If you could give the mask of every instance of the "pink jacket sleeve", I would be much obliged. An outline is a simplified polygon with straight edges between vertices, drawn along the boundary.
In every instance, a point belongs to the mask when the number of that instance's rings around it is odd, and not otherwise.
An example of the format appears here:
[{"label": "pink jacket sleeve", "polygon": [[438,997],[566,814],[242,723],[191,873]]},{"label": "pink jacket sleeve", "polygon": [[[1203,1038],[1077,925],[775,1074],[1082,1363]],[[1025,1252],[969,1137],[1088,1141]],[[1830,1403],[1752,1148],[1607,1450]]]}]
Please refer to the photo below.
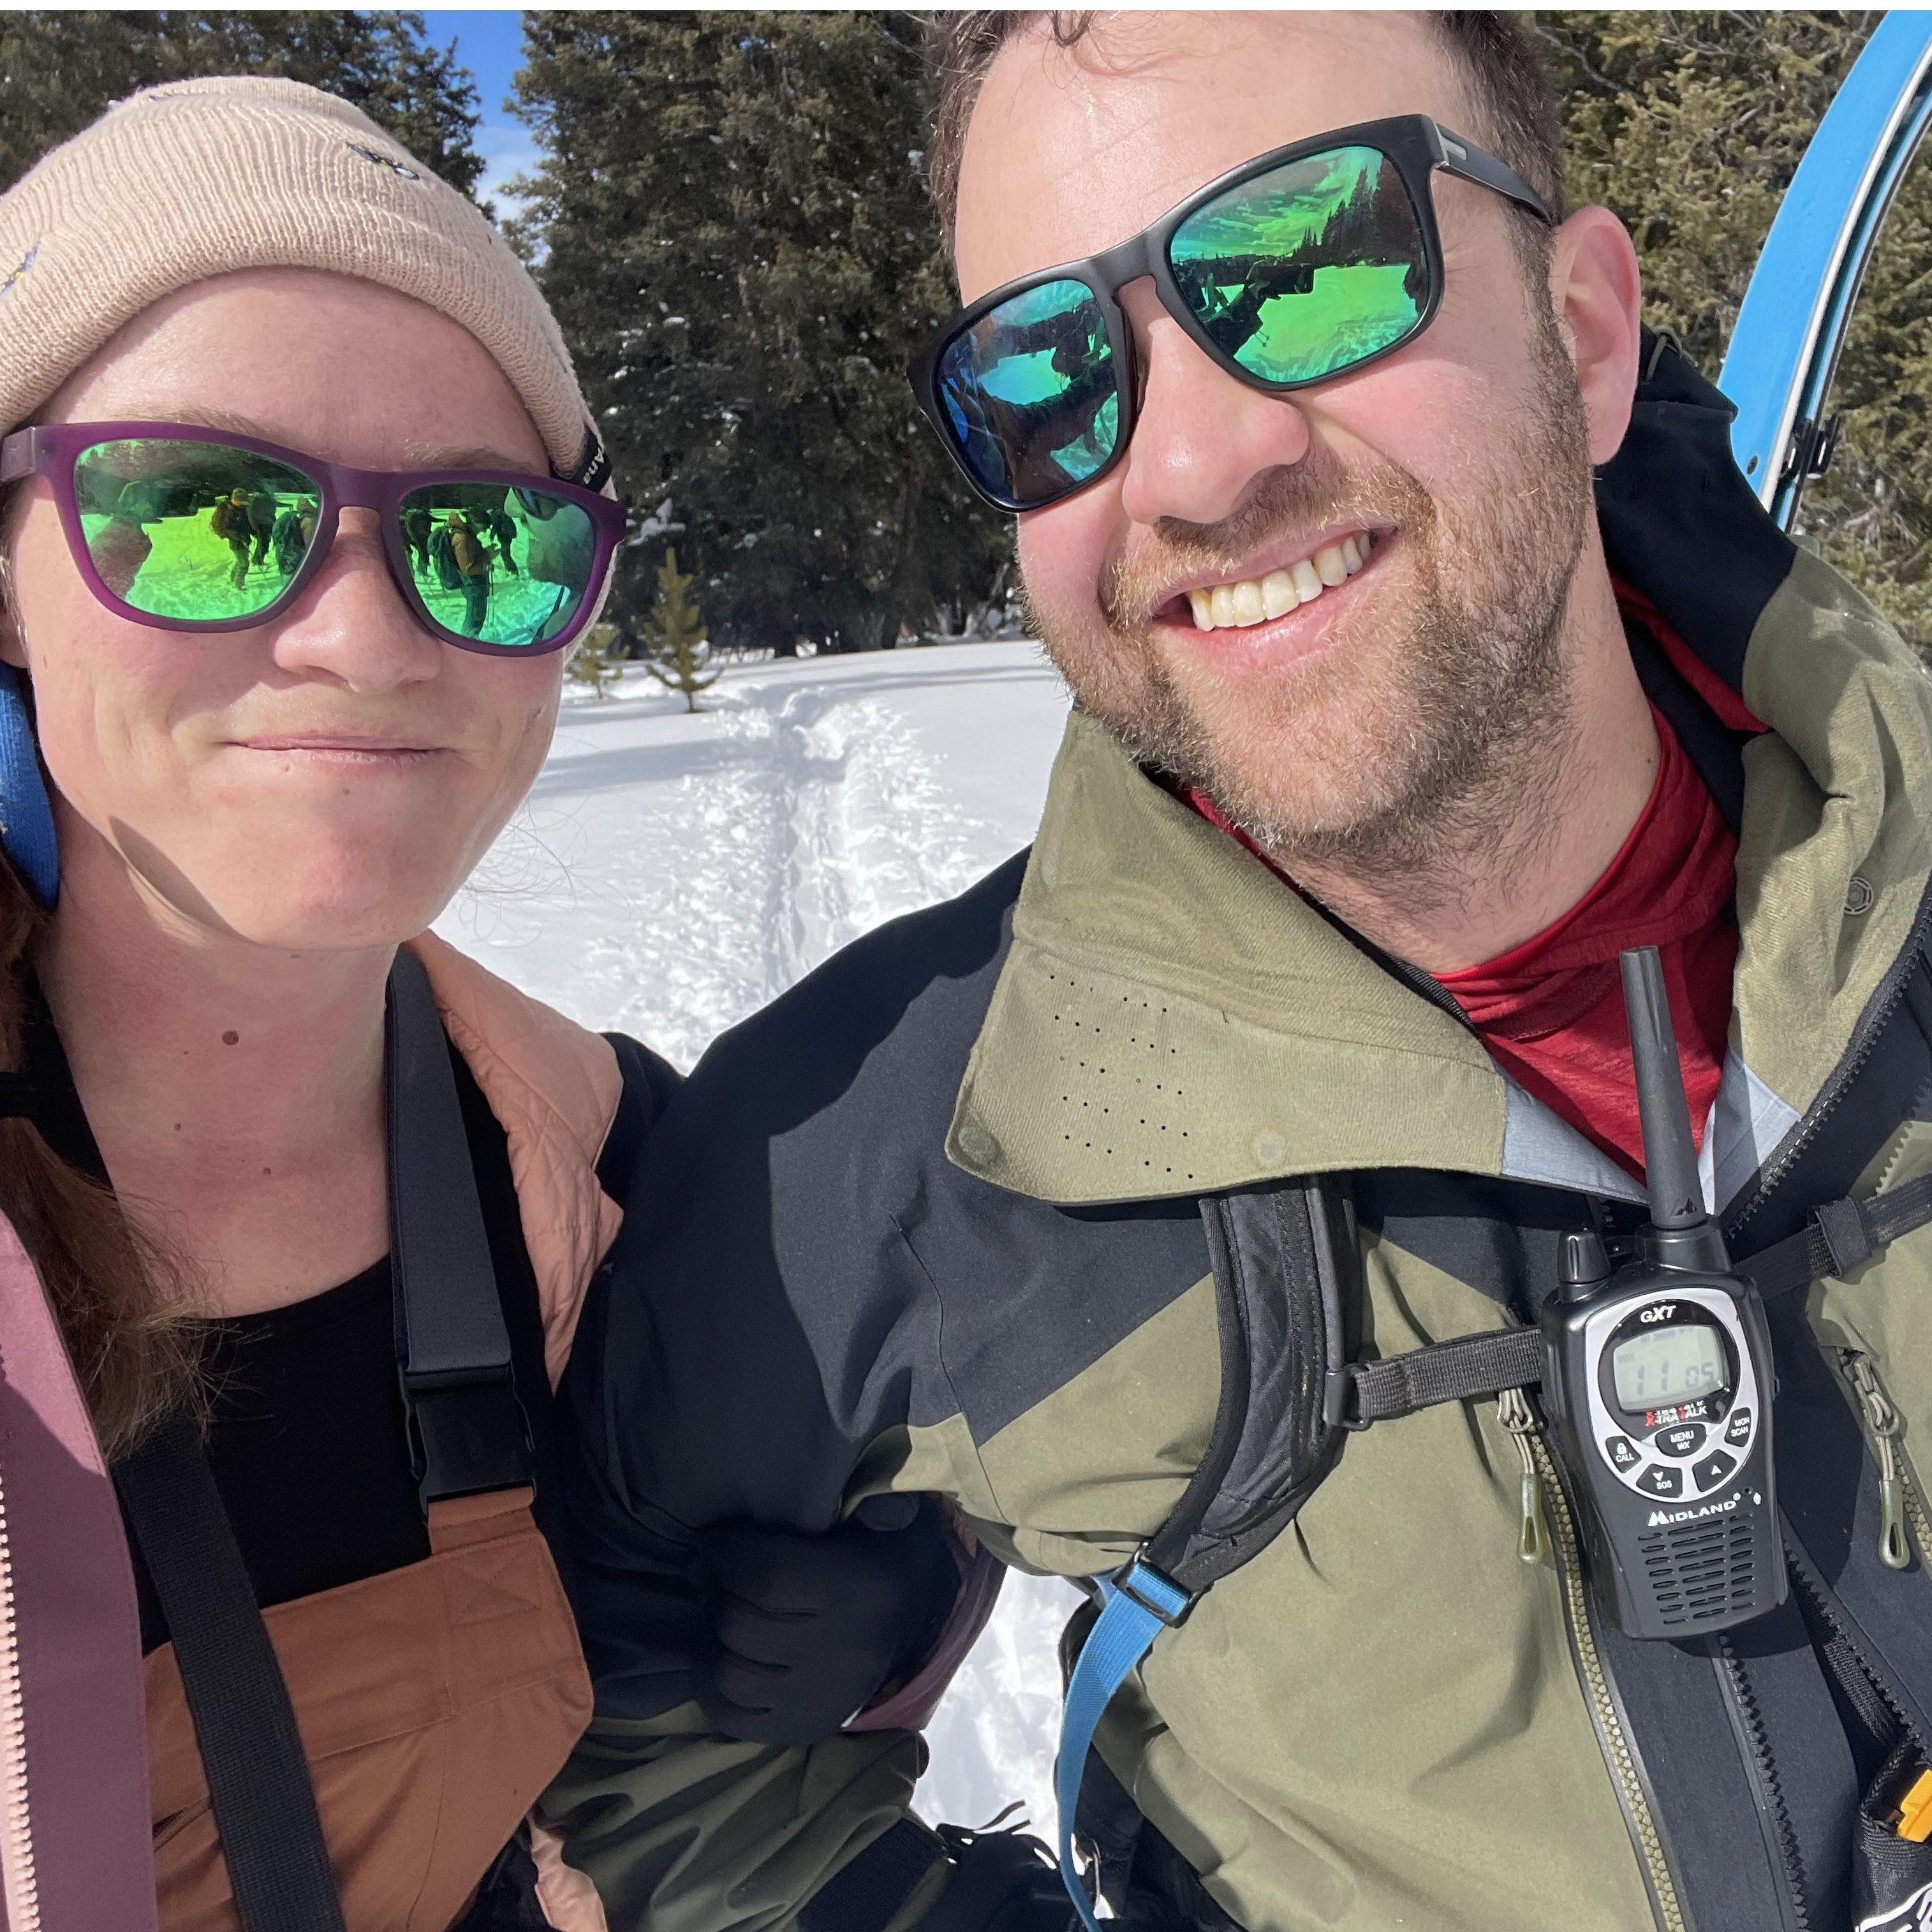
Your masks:
[{"label": "pink jacket sleeve", "polygon": [[114,1928],[116,1932],[154,1932],[156,1922],[139,1627],[132,1576],[116,1499],[61,1338],[33,1266],[11,1228],[0,1220],[0,1619],[11,1618],[10,1642],[0,1642],[0,1865],[8,1924],[52,1928]]}]

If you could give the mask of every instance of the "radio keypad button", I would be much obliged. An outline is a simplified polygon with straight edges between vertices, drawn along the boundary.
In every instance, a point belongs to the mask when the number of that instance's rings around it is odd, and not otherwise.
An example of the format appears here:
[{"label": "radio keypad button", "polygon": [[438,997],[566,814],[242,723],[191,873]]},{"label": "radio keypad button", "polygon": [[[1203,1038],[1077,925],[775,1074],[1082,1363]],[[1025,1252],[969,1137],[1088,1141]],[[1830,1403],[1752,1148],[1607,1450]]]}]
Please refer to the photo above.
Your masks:
[{"label": "radio keypad button", "polygon": [[1676,1458],[1687,1457],[1696,1453],[1704,1444],[1707,1430],[1700,1424],[1677,1425],[1660,1432],[1655,1439],[1661,1452]]},{"label": "radio keypad button", "polygon": [[1720,1483],[1732,1474],[1738,1466],[1736,1459],[1719,1450],[1694,1467],[1692,1472],[1693,1479],[1700,1490],[1708,1488]]},{"label": "radio keypad button", "polygon": [[1679,1468],[1653,1464],[1636,1479],[1636,1486],[1646,1493],[1659,1498],[1676,1498],[1683,1493],[1683,1472]]},{"label": "radio keypad button", "polygon": [[1639,1451],[1628,1438],[1619,1434],[1606,1438],[1604,1444],[1605,1452],[1612,1464],[1619,1472],[1627,1473],[1635,1468],[1641,1460]]},{"label": "radio keypad button", "polygon": [[1754,1420],[1752,1412],[1748,1408],[1733,1411],[1724,1434],[1724,1441],[1733,1447],[1742,1447],[1749,1440]]}]

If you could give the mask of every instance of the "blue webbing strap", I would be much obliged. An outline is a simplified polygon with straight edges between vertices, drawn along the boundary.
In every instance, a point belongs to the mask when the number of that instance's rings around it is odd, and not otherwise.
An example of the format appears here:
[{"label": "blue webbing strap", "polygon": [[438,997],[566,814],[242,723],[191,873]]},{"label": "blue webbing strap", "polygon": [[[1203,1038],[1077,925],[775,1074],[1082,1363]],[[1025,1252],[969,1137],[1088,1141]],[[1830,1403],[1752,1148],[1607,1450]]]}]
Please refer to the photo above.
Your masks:
[{"label": "blue webbing strap", "polygon": [[1177,1623],[1189,1609],[1193,1597],[1138,1557],[1114,1577],[1100,1580],[1102,1608],[1079,1654],[1065,1695],[1055,1777],[1055,1791],[1058,1814],[1058,1864],[1063,1882],[1088,1932],[1100,1932],[1090,1899],[1073,1858],[1072,1837],[1078,1800],[1088,1756],[1099,1721],[1116,1690],[1146,1655],[1161,1630]]}]

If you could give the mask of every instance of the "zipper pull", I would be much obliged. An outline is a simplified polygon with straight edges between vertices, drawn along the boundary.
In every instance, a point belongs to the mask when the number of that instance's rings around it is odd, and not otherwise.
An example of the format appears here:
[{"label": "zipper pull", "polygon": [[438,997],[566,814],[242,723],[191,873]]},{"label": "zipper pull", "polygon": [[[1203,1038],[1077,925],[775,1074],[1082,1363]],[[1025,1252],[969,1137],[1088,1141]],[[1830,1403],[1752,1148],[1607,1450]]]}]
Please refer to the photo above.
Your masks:
[{"label": "zipper pull", "polygon": [[1846,1373],[1857,1394],[1876,1445],[1880,1472],[1881,1521],[1880,1550],[1882,1562],[1888,1568],[1901,1570],[1910,1566],[1912,1554],[1906,1527],[1904,1486],[1895,1444],[1902,1430],[1902,1420],[1886,1394],[1868,1355],[1856,1352],[1845,1352]]},{"label": "zipper pull", "polygon": [[1893,1474],[1881,1478],[1882,1514],[1880,1553],[1884,1564],[1897,1570],[1910,1568],[1911,1558],[1906,1530],[1902,1482],[1894,1471]]},{"label": "zipper pull", "polygon": [[1551,1549],[1544,1514],[1542,1480],[1530,1441],[1538,1429],[1535,1417],[1522,1389],[1513,1388],[1500,1392],[1497,1402],[1498,1417],[1503,1426],[1510,1432],[1522,1466],[1520,1486],[1520,1512],[1517,1555],[1525,1564],[1540,1566],[1550,1560]]}]

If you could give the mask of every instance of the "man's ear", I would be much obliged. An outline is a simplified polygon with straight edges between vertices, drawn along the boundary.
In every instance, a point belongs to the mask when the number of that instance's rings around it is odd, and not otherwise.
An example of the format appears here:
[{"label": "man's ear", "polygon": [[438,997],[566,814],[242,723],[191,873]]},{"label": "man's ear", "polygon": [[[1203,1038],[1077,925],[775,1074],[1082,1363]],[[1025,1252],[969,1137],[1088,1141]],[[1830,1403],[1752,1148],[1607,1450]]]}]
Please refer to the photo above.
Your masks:
[{"label": "man's ear", "polygon": [[1550,269],[1550,294],[1553,311],[1574,363],[1589,425],[1590,460],[1594,466],[1606,463],[1617,453],[1628,427],[1638,374],[1642,304],[1641,273],[1633,243],[1622,221],[1607,208],[1592,205],[1574,212],[1556,230]]}]

